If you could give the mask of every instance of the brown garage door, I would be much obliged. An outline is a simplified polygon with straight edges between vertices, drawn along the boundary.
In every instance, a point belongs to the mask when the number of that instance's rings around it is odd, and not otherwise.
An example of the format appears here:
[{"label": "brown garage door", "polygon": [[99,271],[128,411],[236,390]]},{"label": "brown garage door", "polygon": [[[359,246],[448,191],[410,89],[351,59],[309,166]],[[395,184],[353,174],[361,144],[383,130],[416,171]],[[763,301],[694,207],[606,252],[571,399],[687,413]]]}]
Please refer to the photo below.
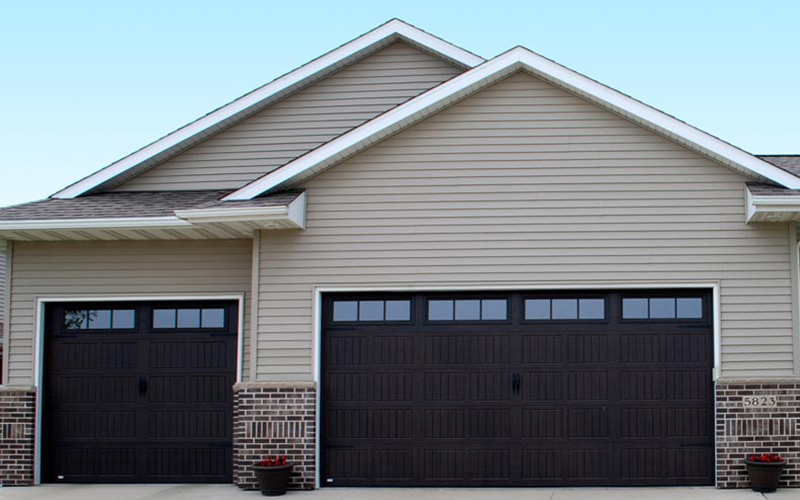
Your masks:
[{"label": "brown garage door", "polygon": [[232,477],[232,387],[235,381],[238,315],[235,303],[226,302],[176,303],[144,303],[59,304],[47,307],[45,355],[43,442],[43,482],[230,482]]},{"label": "brown garage door", "polygon": [[673,291],[581,293],[508,293],[400,295],[330,295],[323,300],[322,479],[323,485],[441,486],[648,485],[713,485],[713,351],[710,302],[707,291]]}]

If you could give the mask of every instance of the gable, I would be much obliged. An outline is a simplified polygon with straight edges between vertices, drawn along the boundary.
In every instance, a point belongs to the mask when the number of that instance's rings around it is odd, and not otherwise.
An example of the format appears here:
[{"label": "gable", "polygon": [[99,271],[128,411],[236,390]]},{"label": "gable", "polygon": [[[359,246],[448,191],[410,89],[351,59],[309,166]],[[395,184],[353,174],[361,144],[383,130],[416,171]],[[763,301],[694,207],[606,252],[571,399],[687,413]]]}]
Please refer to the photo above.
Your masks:
[{"label": "gable", "polygon": [[242,122],[227,129],[188,150],[115,188],[119,191],[224,189],[237,189],[301,155],[419,94],[462,72],[460,68],[401,42],[397,42],[290,96]]},{"label": "gable", "polygon": [[725,201],[705,200],[699,203],[724,203],[742,220],[744,176],[613,113],[527,73],[521,71],[348,159],[302,184],[309,192],[310,203],[314,204],[314,189],[351,196],[389,195],[400,200],[408,193],[434,202],[444,196],[473,204],[475,195],[501,205],[508,195],[521,196],[534,206],[538,197],[556,197],[566,201],[560,207],[566,208],[571,203],[586,204],[586,196],[616,200],[629,198],[644,199],[663,193],[669,199],[691,198],[708,192],[721,193]]}]

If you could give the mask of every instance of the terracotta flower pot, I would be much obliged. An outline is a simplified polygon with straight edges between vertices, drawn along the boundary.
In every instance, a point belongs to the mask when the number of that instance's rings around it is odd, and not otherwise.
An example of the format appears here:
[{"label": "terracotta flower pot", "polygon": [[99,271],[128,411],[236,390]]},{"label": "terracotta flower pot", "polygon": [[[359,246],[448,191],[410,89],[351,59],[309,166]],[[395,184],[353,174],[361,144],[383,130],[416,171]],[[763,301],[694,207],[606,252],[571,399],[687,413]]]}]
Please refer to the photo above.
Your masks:
[{"label": "terracotta flower pot", "polygon": [[779,462],[770,462],[752,461],[748,459],[745,460],[752,488],[754,491],[763,492],[772,492],[776,491],[782,471],[786,464],[786,460]]},{"label": "terracotta flower pot", "polygon": [[254,466],[260,490],[263,496],[280,496],[285,494],[288,486],[291,471],[293,464],[276,466]]}]

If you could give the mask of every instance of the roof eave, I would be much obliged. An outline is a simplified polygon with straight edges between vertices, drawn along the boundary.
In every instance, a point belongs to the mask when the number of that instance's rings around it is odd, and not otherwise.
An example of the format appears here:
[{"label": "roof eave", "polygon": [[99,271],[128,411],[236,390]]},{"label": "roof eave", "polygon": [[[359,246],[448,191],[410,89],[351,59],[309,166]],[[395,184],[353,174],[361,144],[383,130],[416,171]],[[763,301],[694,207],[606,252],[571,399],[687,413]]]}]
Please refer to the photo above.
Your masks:
[{"label": "roof eave", "polygon": [[755,195],[747,188],[745,188],[745,204],[746,214],[745,219],[747,223],[760,222],[789,222],[793,221],[800,222],[800,195]]}]

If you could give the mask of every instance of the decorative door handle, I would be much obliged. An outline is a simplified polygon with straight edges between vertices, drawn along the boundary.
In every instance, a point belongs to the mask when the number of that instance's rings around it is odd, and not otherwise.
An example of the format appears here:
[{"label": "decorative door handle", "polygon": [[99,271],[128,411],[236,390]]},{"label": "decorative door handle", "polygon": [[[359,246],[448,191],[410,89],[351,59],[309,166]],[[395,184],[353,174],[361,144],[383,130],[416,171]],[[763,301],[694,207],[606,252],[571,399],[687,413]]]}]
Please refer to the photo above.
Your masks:
[{"label": "decorative door handle", "polygon": [[144,376],[140,376],[139,379],[138,384],[139,396],[141,397],[145,396],[146,392],[147,392],[148,384],[147,380]]}]

